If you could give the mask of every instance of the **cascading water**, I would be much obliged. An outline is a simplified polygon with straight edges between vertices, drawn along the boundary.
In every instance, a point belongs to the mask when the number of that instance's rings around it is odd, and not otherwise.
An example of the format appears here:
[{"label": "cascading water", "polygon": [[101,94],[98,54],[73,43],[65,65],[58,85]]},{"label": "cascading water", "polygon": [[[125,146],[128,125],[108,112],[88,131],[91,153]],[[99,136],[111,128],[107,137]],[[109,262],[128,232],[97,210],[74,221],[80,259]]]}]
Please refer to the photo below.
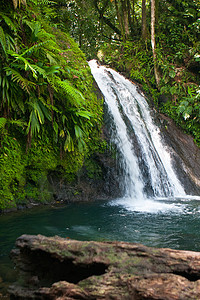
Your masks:
[{"label": "cascading water", "polygon": [[108,108],[108,110],[112,117],[115,128],[115,133],[112,137],[112,141],[116,144],[122,156],[124,172],[124,177],[125,197],[137,200],[139,199],[143,200],[148,198],[175,197],[185,196],[185,191],[178,179],[172,165],[170,154],[167,148],[162,141],[159,128],[155,124],[153,117],[153,113],[144,97],[138,91],[138,87],[113,70],[100,65],[94,60],[89,62],[92,73],[99,87],[105,98]]}]

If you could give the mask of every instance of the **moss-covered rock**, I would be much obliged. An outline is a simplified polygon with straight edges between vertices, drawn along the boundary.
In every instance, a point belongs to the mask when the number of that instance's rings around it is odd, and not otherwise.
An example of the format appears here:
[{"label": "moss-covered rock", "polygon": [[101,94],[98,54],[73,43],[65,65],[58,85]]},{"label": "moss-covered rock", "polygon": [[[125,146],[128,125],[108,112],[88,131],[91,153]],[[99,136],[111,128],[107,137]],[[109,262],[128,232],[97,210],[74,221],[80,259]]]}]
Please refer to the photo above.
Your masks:
[{"label": "moss-covered rock", "polygon": [[16,240],[17,250],[13,250],[12,255],[20,273],[19,282],[9,289],[13,299],[89,299],[128,299],[137,300],[152,299],[168,300],[199,299],[200,295],[200,253],[188,251],[183,251],[168,249],[162,249],[150,248],[140,244],[134,244],[122,242],[103,242],[85,241],[83,242],[56,237],[32,236],[24,235]]}]

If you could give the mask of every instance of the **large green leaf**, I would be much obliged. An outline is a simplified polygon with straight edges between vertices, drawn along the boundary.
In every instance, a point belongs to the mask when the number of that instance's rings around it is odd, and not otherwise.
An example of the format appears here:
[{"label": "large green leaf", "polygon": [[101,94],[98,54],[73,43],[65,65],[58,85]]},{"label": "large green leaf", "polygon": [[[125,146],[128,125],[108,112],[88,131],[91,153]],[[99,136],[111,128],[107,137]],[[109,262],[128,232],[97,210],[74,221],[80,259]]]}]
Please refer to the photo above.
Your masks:
[{"label": "large green leaf", "polygon": [[80,116],[86,118],[90,120],[90,119],[92,116],[93,115],[89,112],[85,110],[81,110],[83,111],[77,111],[74,113],[78,116]]},{"label": "large green leaf", "polygon": [[83,132],[81,128],[77,125],[74,126],[76,138],[78,139],[83,137]]},{"label": "large green leaf", "polygon": [[64,150],[67,151],[71,152],[74,151],[74,145],[73,140],[69,132],[68,131],[64,146]]}]

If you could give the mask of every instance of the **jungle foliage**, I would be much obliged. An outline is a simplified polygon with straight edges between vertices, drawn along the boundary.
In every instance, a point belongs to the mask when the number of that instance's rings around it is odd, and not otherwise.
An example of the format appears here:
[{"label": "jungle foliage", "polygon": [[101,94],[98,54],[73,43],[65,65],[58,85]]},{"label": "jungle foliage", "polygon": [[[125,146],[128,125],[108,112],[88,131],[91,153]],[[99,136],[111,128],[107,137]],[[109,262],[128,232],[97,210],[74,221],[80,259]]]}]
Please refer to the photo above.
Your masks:
[{"label": "jungle foliage", "polygon": [[[200,2],[196,0],[150,0],[105,0],[101,1],[97,0],[74,0],[72,1],[66,1],[66,9],[68,12],[68,27],[82,49],[86,54],[88,58],[95,57],[98,51],[98,59],[124,73],[132,79],[141,84],[146,93],[152,98],[157,109],[173,118],[177,124],[194,137],[195,142],[200,146],[200,38]],[[154,21],[152,14],[154,10]],[[154,42],[154,50],[152,42]]]},{"label": "jungle foliage", "polygon": [[97,144],[101,144],[99,136],[102,123],[102,101],[98,100],[94,93],[92,76],[84,55],[70,36],[59,29],[56,20],[52,21],[55,14],[55,7],[51,8],[52,1],[42,0],[15,0],[11,1],[1,1],[0,6],[0,91],[1,95],[0,114],[0,209],[12,208],[29,200],[46,202],[53,196],[49,191],[47,176],[49,172],[59,167],[65,177],[73,177],[83,164],[84,160],[93,150]]}]

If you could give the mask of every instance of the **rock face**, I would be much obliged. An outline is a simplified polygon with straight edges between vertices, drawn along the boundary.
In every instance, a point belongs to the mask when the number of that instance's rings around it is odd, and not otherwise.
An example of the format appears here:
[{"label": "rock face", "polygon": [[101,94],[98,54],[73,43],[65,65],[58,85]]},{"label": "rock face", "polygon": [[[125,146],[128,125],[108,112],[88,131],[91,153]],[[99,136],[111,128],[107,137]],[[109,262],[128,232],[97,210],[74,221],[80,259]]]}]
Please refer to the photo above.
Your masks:
[{"label": "rock face", "polygon": [[51,237],[23,235],[15,241],[17,249],[12,251],[12,256],[19,271],[19,282],[10,287],[11,300],[22,299],[57,299],[61,300],[78,299],[123,299],[138,300],[142,299],[185,300],[200,299],[200,253],[188,251],[181,251],[169,249],[161,249],[151,248],[138,244],[134,244],[122,242],[108,242],[78,241],[65,239],[58,237]]},{"label": "rock face", "polygon": [[162,124],[161,129],[163,134],[166,142],[170,148],[173,159],[174,166],[177,171],[178,176],[180,181],[183,185],[187,194],[196,195],[200,195],[200,149],[194,142],[192,137],[186,134],[176,126],[174,122],[169,118],[159,113],[158,118]]}]

